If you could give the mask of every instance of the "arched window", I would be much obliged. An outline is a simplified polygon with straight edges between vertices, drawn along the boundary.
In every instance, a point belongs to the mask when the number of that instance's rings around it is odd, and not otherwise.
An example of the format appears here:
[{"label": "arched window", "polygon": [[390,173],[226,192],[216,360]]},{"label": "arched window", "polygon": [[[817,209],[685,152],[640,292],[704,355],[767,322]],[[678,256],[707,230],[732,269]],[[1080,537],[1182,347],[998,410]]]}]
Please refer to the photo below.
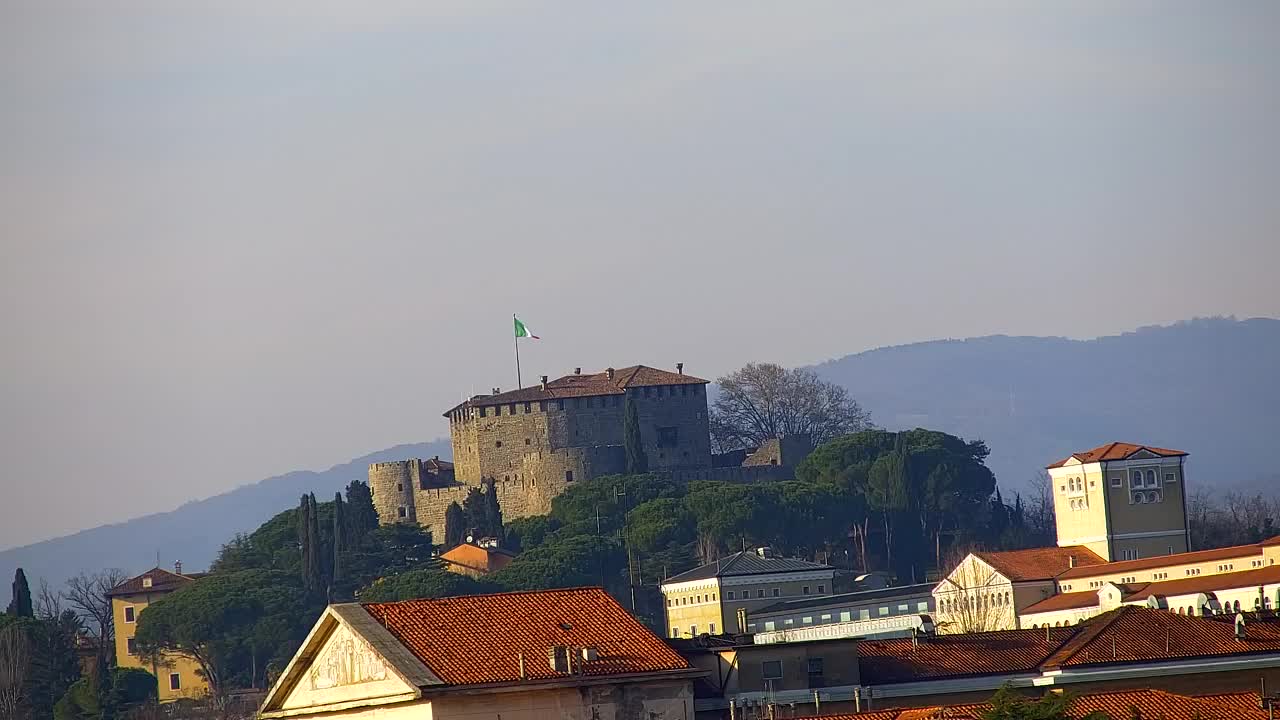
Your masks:
[{"label": "arched window", "polygon": [[1233,611],[1237,613],[1239,613],[1241,609],[1241,606],[1239,600],[1237,600],[1233,602]]},{"label": "arched window", "polygon": [[1131,488],[1140,488],[1143,484],[1141,471],[1136,470],[1132,472],[1131,481]]},{"label": "arched window", "polygon": [[1005,604],[1008,605],[1011,603],[1010,593],[1006,591],[1005,594]]},{"label": "arched window", "polygon": [[1158,483],[1155,470],[1149,468],[1146,472],[1147,487],[1156,487]]}]

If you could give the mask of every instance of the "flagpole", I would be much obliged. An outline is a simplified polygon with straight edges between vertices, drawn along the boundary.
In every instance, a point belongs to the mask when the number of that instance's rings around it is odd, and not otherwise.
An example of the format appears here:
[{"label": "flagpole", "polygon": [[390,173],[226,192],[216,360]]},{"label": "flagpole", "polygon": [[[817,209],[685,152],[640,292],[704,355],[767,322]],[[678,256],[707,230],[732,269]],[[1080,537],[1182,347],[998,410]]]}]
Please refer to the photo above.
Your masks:
[{"label": "flagpole", "polygon": [[519,338],[518,334],[516,334],[514,329],[517,315],[513,314],[513,332],[515,347],[515,356],[517,371],[517,389],[522,389],[522,384],[520,368],[519,351],[519,346],[518,342]]}]

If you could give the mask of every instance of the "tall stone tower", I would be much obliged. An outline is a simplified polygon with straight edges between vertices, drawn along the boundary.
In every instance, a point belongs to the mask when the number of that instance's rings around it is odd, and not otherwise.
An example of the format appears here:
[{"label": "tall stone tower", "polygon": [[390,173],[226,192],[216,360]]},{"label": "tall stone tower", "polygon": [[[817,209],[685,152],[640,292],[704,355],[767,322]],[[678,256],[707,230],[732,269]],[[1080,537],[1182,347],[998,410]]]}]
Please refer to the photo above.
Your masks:
[{"label": "tall stone tower", "polygon": [[1052,485],[1059,546],[1083,545],[1108,561],[1127,560],[1185,552],[1190,549],[1187,519],[1184,465],[1187,452],[1134,444],[1115,442],[1075,454],[1047,467]]}]

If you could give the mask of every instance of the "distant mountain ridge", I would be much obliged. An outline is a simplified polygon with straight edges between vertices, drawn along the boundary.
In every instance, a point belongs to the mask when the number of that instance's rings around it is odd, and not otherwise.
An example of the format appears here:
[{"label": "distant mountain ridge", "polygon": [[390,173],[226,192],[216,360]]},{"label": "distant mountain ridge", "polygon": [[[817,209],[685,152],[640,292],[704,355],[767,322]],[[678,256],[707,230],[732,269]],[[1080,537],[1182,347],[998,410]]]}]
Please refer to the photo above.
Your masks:
[{"label": "distant mountain ridge", "polygon": [[172,511],[157,513],[25,546],[0,551],[0,574],[11,578],[16,567],[23,567],[33,584],[41,577],[58,589],[66,579],[84,570],[118,567],[134,575],[155,566],[157,553],[166,568],[178,559],[187,571],[205,570],[223,544],[239,533],[252,531],[279,512],[297,504],[302,494],[314,492],[319,500],[332,499],[333,493],[344,489],[354,479],[366,480],[369,463],[420,457],[450,457],[451,447],[447,439],[424,443],[400,445],[368,454],[322,471],[294,471],[240,487],[210,498],[186,503]]},{"label": "distant mountain ridge", "polygon": [[1020,489],[1042,467],[1067,455],[1115,440],[1172,447],[1190,452],[1188,467],[1190,486],[1221,490],[1234,487],[1256,491],[1280,478],[1280,468],[1272,459],[1280,424],[1280,319],[1209,318],[1192,320],[1087,340],[1047,337],[990,336],[963,340],[944,340],[876,349],[823,363],[813,368],[824,378],[844,385],[870,411],[874,422],[890,429],[923,426],[986,442],[993,451],[988,463],[1004,488]]},{"label": "distant mountain ridge", "polygon": [[[891,429],[926,427],[985,441],[993,452],[988,463],[1007,492],[1020,489],[1044,466],[1073,452],[1116,440],[1172,447],[1189,452],[1188,479],[1191,489],[1280,491],[1280,467],[1271,460],[1280,428],[1280,320],[1216,318],[1194,320],[1089,340],[1048,337],[991,336],[961,340],[940,340],[869,350],[813,366],[822,377],[846,386],[879,425]],[[292,506],[305,491],[325,499],[354,479],[366,479],[368,463],[417,457],[452,456],[448,440],[391,447],[320,472],[289,472],[172,510],[0,552],[0,577],[8,577],[21,565],[33,579],[43,577],[55,586],[81,570],[116,566],[135,573],[153,566],[157,549],[164,565],[180,559],[188,570],[204,570],[224,542]]]}]

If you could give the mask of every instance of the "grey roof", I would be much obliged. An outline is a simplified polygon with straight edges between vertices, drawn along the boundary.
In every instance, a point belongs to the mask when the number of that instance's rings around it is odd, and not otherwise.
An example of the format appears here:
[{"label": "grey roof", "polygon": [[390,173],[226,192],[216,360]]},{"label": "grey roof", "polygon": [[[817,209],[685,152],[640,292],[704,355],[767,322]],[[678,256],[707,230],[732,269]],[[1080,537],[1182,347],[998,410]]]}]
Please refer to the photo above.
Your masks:
[{"label": "grey roof", "polygon": [[756,610],[752,615],[756,616],[767,614],[830,606],[853,605],[865,602],[883,601],[887,599],[930,596],[937,583],[923,583],[912,585],[891,587],[887,588],[781,601]]},{"label": "grey roof", "polygon": [[821,570],[835,571],[834,567],[793,558],[762,557],[753,551],[742,551],[666,579],[663,583],[672,583],[721,577],[754,575]]}]

